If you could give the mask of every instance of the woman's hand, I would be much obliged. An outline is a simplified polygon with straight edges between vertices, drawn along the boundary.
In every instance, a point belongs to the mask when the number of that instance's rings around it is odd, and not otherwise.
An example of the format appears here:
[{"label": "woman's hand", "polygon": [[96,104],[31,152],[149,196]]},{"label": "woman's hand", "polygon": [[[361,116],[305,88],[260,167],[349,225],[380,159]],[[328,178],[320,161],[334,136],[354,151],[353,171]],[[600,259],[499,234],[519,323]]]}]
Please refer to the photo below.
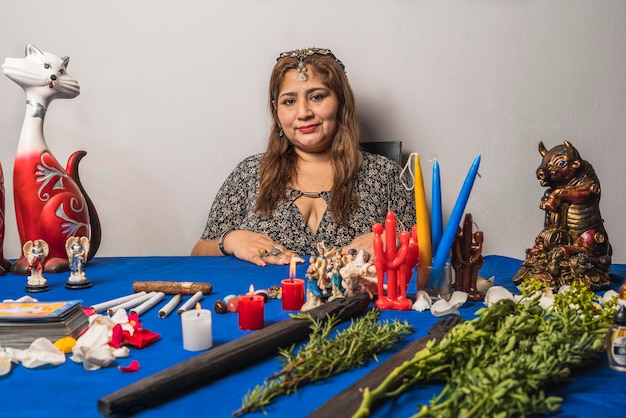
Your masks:
[{"label": "woman's hand", "polygon": [[373,242],[374,234],[372,231],[371,233],[367,233],[356,237],[353,241],[342,249],[342,253],[347,253],[349,249],[354,249],[358,251],[363,250],[367,251],[372,257],[374,256],[373,249]]},{"label": "woman's hand", "polygon": [[226,235],[223,242],[224,248],[227,252],[242,260],[248,261],[259,266],[264,266],[268,264],[285,265],[289,264],[292,255],[297,255],[283,246],[274,242],[268,235],[258,233],[245,230],[234,230]]}]

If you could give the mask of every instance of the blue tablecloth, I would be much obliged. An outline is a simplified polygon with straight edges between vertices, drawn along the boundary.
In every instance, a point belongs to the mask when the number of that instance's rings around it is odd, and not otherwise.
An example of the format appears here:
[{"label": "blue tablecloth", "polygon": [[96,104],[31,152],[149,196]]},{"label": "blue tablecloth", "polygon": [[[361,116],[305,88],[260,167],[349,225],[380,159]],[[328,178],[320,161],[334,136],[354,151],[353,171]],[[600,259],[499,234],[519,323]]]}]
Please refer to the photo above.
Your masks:
[{"label": "blue tablecloth", "polygon": [[[140,317],[145,329],[161,334],[161,339],[153,345],[142,349],[131,348],[130,358],[119,359],[115,365],[127,365],[135,358],[140,364],[140,370],[133,373],[121,373],[116,366],[89,372],[70,360],[61,366],[30,369],[16,364],[8,375],[0,378],[0,415],[10,417],[98,417],[97,402],[100,398],[199,354],[183,350],[180,317],[175,314],[158,319],[157,312],[167,299]],[[214,302],[229,294],[246,293],[251,283],[258,289],[280,284],[280,280],[288,276],[288,266],[271,266],[260,268],[231,257],[123,257],[94,259],[87,265],[87,276],[94,285],[90,289],[68,290],[64,288],[68,274],[46,274],[51,291],[32,295],[43,301],[79,299],[87,306],[129,294],[135,281],[183,281],[208,282],[213,285],[213,293],[202,300],[203,307],[213,309]],[[244,394],[280,368],[280,361],[272,357],[244,370],[213,382],[193,392],[154,408],[137,413],[136,417],[227,417],[240,406]],[[611,370],[604,356],[598,365],[573,373],[573,381],[555,387],[550,393],[564,397],[565,401],[559,417],[591,417],[622,416],[626,390],[626,374]],[[366,366],[302,388],[294,395],[280,397],[266,409],[270,417],[293,417],[306,416],[378,365],[373,361]],[[415,405],[426,403],[441,389],[437,386],[422,386],[386,404],[374,413],[376,417],[405,417],[417,412]],[[417,332],[394,350],[379,356],[379,361],[384,361],[411,341],[426,335],[428,329],[438,321],[430,312],[400,311],[384,311],[380,319],[396,318],[411,321]],[[511,278],[520,266],[520,260],[497,256],[487,256],[480,274],[485,277],[496,276],[496,284],[513,289]],[[255,331],[238,330],[236,314],[213,314],[213,336],[216,347]],[[26,277],[9,274],[0,278],[0,299],[17,298],[25,294]],[[266,303],[265,315],[266,325],[287,319],[290,313],[282,310],[280,300]],[[472,319],[481,302],[469,302],[459,310],[465,319]],[[626,272],[626,265],[613,265],[616,289],[620,285]],[[304,277],[305,265],[299,265],[297,277]],[[408,294],[415,294],[414,280]],[[264,416],[259,411],[246,416]]]}]

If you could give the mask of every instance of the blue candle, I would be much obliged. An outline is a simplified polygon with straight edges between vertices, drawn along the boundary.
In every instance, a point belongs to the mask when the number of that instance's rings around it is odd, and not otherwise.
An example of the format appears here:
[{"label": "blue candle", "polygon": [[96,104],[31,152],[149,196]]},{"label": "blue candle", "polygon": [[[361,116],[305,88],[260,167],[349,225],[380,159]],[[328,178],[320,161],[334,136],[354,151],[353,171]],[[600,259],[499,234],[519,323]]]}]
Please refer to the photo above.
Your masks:
[{"label": "blue candle", "polygon": [[435,159],[433,167],[432,178],[432,191],[431,189],[432,197],[432,211],[431,218],[432,232],[431,230],[432,238],[432,248],[437,249],[441,239],[443,232],[442,209],[441,184],[440,177],[440,170],[438,160]]},{"label": "blue candle", "polygon": [[454,207],[446,226],[446,227],[434,257],[432,265],[433,269],[442,269],[445,265],[451,248],[453,244],[460,221],[465,209],[475,179],[477,174],[480,163],[480,153],[475,159],[467,175]]}]

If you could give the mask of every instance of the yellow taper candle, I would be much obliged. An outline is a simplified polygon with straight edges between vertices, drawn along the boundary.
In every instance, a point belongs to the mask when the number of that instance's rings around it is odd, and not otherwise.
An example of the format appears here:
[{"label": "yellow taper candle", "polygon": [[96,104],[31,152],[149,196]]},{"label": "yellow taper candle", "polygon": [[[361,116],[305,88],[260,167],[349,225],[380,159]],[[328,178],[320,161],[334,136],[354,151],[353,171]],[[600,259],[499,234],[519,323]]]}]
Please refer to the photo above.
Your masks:
[{"label": "yellow taper candle", "polygon": [[423,181],[422,172],[418,153],[414,153],[415,163],[415,185],[414,189],[415,197],[416,219],[419,254],[419,267],[420,273],[417,284],[418,289],[424,289],[428,278],[429,269],[432,263],[432,251],[431,234],[428,211],[427,208]]}]

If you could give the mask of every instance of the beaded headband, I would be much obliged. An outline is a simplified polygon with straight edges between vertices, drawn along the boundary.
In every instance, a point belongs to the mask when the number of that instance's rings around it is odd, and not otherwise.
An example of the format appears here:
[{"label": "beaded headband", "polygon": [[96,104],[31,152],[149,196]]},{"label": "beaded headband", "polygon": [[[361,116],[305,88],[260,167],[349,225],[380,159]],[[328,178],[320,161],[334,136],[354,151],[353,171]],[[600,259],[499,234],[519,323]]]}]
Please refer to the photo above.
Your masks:
[{"label": "beaded headband", "polygon": [[281,53],[277,59],[279,61],[284,58],[297,58],[299,61],[297,70],[299,74],[299,79],[302,81],[306,81],[308,78],[307,73],[306,75],[307,69],[304,60],[306,58],[316,54],[321,55],[329,56],[335,60],[341,67],[345,71],[345,67],[341,61],[337,59],[330,49],[319,48],[311,47],[313,48],[300,49]]}]

